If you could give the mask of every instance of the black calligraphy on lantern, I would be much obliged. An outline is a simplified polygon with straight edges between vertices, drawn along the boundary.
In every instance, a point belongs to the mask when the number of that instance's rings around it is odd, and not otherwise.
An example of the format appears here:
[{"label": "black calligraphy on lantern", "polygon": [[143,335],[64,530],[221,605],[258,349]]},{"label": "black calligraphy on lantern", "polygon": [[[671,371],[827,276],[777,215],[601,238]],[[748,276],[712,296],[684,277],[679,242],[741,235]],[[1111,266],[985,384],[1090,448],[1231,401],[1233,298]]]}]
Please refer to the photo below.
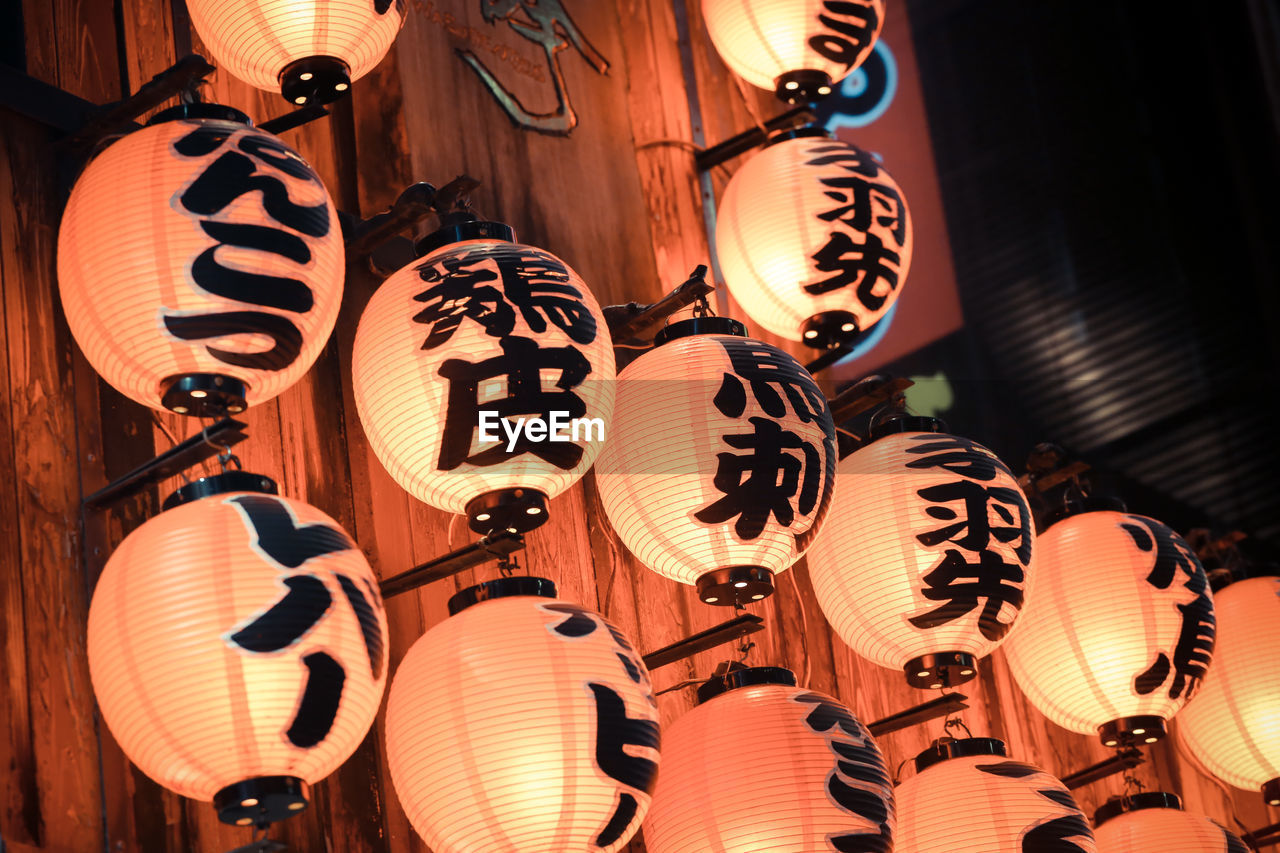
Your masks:
[{"label": "black calligraphy on lantern", "polygon": [[1049,817],[1024,830],[1020,840],[1022,853],[1082,853],[1093,848],[1092,833],[1086,820],[1069,792],[1060,786],[1055,779],[1036,767],[1019,762],[1006,760],[998,763],[976,765],[977,770],[994,776],[1017,780],[1030,780],[1027,784],[1035,784],[1031,777],[1041,776],[1040,784],[1048,784],[1053,787],[1036,787],[1035,791],[1040,797],[1066,810],[1067,814]]},{"label": "black calligraphy on lantern", "polygon": [[[722,496],[693,513],[696,519],[710,525],[733,521],[735,534],[744,541],[758,538],[772,522],[793,530],[798,550],[804,550],[829,507],[836,464],[835,433],[826,401],[809,374],[786,354],[748,338],[717,337],[729,358],[733,373],[725,372],[712,404],[727,418],[742,419],[748,411],[748,388],[761,413],[745,417],[753,431],[724,435],[720,440],[732,450],[718,453],[713,485]],[[817,425],[823,435],[820,443],[805,437],[794,428],[796,423]]]},{"label": "black calligraphy on lantern", "polygon": [[[322,523],[299,525],[287,502],[268,495],[240,495],[226,500],[238,510],[253,539],[252,546],[267,561],[283,573],[299,569],[315,558],[357,548],[344,530]],[[231,644],[251,654],[274,654],[299,644],[326,618],[331,618],[332,596],[326,583],[314,573],[291,573],[280,579],[287,592],[255,617],[226,635]],[[284,734],[290,743],[301,748],[313,748],[326,738],[336,718],[346,678],[344,664],[327,651],[319,649],[300,656],[306,671],[305,685],[293,719]],[[357,581],[339,572],[330,571],[355,615],[363,637],[373,679],[381,679],[383,663],[383,638],[379,616],[383,607],[379,590],[364,577]]]},{"label": "black calligraphy on lantern", "polygon": [[834,768],[827,777],[825,787],[830,800],[837,808],[858,819],[864,825],[845,831],[830,832],[825,839],[829,849],[838,853],[889,853],[893,849],[892,830],[894,810],[891,783],[883,759],[870,734],[845,708],[821,694],[807,692],[793,696],[791,700],[803,706],[813,706],[803,721],[809,730],[825,738],[834,758]]},{"label": "black calligraphy on lantern", "polygon": [[[274,138],[207,125],[196,128],[171,144],[172,150],[181,157],[202,158],[225,148],[176,198],[176,207],[197,220],[205,234],[216,241],[193,260],[189,269],[194,284],[211,294],[230,300],[296,314],[307,314],[315,304],[311,288],[301,278],[258,272],[243,262],[227,266],[224,250],[246,250],[285,259],[300,266],[312,261],[312,239],[326,237],[331,227],[327,198],[319,178],[299,157]],[[183,341],[208,341],[248,335],[264,336],[272,341],[271,349],[249,352],[232,350],[210,343],[204,346],[211,356],[227,364],[272,372],[285,369],[297,359],[303,343],[302,333],[288,315],[262,310],[235,310],[222,312],[166,313],[163,319],[168,333]],[[235,201],[255,193],[265,218],[259,223],[226,222],[219,218]],[[309,185],[322,197],[314,206],[294,202],[286,178]]]},{"label": "black calligraphy on lantern", "polygon": [[[656,720],[628,717],[625,701],[618,691],[604,683],[592,681],[587,684],[595,704],[596,716],[595,762],[605,775],[632,791],[620,790],[613,813],[594,840],[597,848],[604,849],[620,840],[636,818],[639,806],[635,791],[650,795],[656,778],[657,763],[646,756],[635,754],[636,749],[657,750],[659,743],[659,726]],[[656,701],[643,661],[625,636],[595,613],[569,603],[558,602],[538,605],[544,612],[567,617],[547,627],[551,632],[571,642],[597,637],[599,632],[607,632],[626,677],[640,689],[650,707],[656,709]]]},{"label": "black calligraphy on lantern", "polygon": [[850,68],[858,61],[858,57],[872,46],[880,28],[880,13],[874,0],[824,0],[818,18],[824,29],[808,39],[809,47],[828,60]]},{"label": "black calligraphy on lantern", "polygon": [[1153,564],[1145,581],[1156,589],[1169,590],[1177,580],[1190,599],[1175,605],[1180,615],[1180,632],[1172,653],[1164,649],[1158,650],[1154,662],[1134,678],[1135,691],[1144,696],[1167,686],[1170,699],[1191,698],[1204,677],[1212,657],[1216,634],[1216,625],[1207,576],[1191,549],[1167,526],[1138,515],[1128,515],[1121,525],[1139,550],[1153,554]]}]

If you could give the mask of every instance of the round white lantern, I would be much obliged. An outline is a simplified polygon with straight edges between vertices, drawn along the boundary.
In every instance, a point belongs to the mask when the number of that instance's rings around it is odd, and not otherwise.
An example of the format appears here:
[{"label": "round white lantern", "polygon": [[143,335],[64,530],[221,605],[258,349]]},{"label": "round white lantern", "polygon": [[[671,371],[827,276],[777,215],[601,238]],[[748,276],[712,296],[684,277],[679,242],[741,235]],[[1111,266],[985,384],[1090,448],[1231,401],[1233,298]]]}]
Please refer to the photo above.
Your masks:
[{"label": "round white lantern", "polygon": [[1109,800],[1097,810],[1094,817],[1095,835],[1100,853],[1224,853],[1249,853],[1249,849],[1239,837],[1211,819],[1183,811],[1181,799],[1174,794],[1163,792],[1143,792]]}]

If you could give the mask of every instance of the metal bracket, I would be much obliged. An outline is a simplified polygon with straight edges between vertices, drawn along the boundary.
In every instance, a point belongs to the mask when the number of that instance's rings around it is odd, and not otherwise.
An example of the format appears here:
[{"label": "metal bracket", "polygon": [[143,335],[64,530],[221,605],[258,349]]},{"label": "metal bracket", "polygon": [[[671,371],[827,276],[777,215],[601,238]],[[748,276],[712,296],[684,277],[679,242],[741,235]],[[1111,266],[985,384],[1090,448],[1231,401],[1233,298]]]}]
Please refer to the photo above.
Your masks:
[{"label": "metal bracket", "polygon": [[1275,823],[1247,833],[1242,838],[1245,842],[1255,848],[1280,845],[1280,823]]},{"label": "metal bracket", "polygon": [[130,496],[219,454],[220,450],[245,440],[247,436],[243,431],[247,424],[226,418],[175,445],[85,498],[84,505],[91,507],[98,507]]},{"label": "metal bracket", "polygon": [[967,696],[957,693],[948,693],[921,704],[870,723],[867,727],[873,736],[879,737],[889,733],[912,727],[968,708]]},{"label": "metal bracket", "polygon": [[881,375],[871,375],[842,390],[828,402],[834,421],[839,424],[876,407],[890,402],[901,395],[915,383],[911,380],[902,378],[894,378]]},{"label": "metal bracket", "polygon": [[816,117],[808,106],[800,106],[787,111],[765,122],[763,126],[751,128],[698,152],[695,156],[695,163],[698,171],[705,172],[729,160],[766,143],[771,133],[794,128],[814,122]]},{"label": "metal bracket", "polygon": [[1127,771],[1145,763],[1146,758],[1138,748],[1129,748],[1117,751],[1114,756],[1078,771],[1061,777],[1061,780],[1068,789],[1074,790],[1096,781]]},{"label": "metal bracket", "polygon": [[436,558],[381,582],[382,597],[389,597],[413,590],[426,584],[452,576],[467,569],[492,561],[501,559],[525,547],[524,535],[504,531],[486,536],[464,547]]},{"label": "metal bracket", "polygon": [[92,108],[86,123],[60,143],[71,149],[88,149],[109,134],[136,129],[135,119],[196,84],[217,70],[205,58],[196,54],[190,54],[177,61],[174,65],[156,75],[132,94],[116,103]]},{"label": "metal bracket", "polygon": [[688,279],[657,302],[649,305],[641,306],[633,302],[620,306],[608,306],[603,309],[614,344],[622,344],[642,336],[651,337],[647,333],[659,326],[674,313],[713,293],[715,288],[705,278],[707,267],[699,264],[690,275]]},{"label": "metal bracket", "polygon": [[279,135],[290,130],[295,129],[320,118],[330,115],[330,111],[324,104],[314,103],[257,124],[259,129],[275,135]]},{"label": "metal bracket", "polygon": [[735,640],[764,630],[763,619],[757,615],[744,613],[729,621],[697,633],[671,644],[644,655],[643,659],[647,669],[652,670],[685,659],[699,653]]},{"label": "metal bracket", "polygon": [[467,195],[481,185],[480,181],[466,175],[460,175],[438,189],[429,183],[419,182],[407,187],[388,210],[365,219],[352,222],[345,226],[347,256],[349,260],[371,256],[382,246],[395,239],[397,235],[425,221],[432,215],[440,215],[453,211]]}]

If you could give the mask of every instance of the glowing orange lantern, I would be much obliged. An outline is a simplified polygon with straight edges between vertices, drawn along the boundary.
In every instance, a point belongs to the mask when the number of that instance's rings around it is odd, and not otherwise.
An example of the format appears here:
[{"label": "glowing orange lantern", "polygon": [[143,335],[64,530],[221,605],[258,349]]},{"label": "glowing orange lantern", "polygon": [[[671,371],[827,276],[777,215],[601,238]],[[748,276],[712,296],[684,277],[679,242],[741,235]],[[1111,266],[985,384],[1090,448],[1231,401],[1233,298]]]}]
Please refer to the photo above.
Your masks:
[{"label": "glowing orange lantern", "polygon": [[276,821],[306,807],[305,788],[335,770],[361,744],[377,713],[385,683],[387,627],[377,582],[360,549],[330,517],[305,503],[276,496],[274,483],[260,476],[237,471],[195,481],[168,498],[165,511],[131,533],[112,554],[95,589],[88,621],[88,656],[93,685],[103,717],[125,754],[150,778],[185,797],[214,802],[224,823],[246,824]]},{"label": "glowing orange lantern", "polygon": [[1037,587],[1004,648],[1014,677],[1033,705],[1057,724],[1080,733],[1098,732],[1105,746],[1121,746],[1154,742],[1165,735],[1165,724],[1188,700],[1203,679],[1213,654],[1215,632],[1213,599],[1204,569],[1186,543],[1166,525],[1149,518],[1112,509],[1085,510],[1108,503],[1077,503],[1038,537],[1036,552]]},{"label": "glowing orange lantern", "polygon": [[611,339],[601,309],[585,283],[564,262],[548,252],[514,242],[514,231],[498,222],[466,222],[430,236],[419,244],[420,258],[388,278],[371,299],[360,320],[355,341],[352,370],[358,412],[376,456],[402,487],[428,504],[453,513],[467,513],[474,531],[529,530],[545,521],[545,500],[566,490],[590,468],[600,450],[613,407],[615,368]]},{"label": "glowing orange lantern", "polygon": [[825,131],[811,128],[782,135],[743,165],[732,177],[722,199],[716,227],[716,252],[727,287],[752,320],[774,334],[818,348],[831,348],[853,340],[883,317],[896,301],[908,274],[914,244],[910,216],[902,191],[873,155],[847,143],[830,138]]},{"label": "glowing orange lantern", "polygon": [[746,336],[741,323],[713,316],[671,323],[655,339],[658,345],[628,366],[619,376],[617,404],[608,443],[597,466],[597,483],[602,504],[616,533],[641,562],[664,577],[696,586],[703,602],[726,605],[762,599],[773,591],[773,575],[792,565],[817,535],[830,503],[836,462],[834,425],[826,401],[810,374],[789,354]]},{"label": "glowing orange lantern", "polygon": [[1103,853],[1248,853],[1248,849],[1240,838],[1209,818],[1183,812],[1181,799],[1174,794],[1162,792],[1145,792],[1109,800],[1097,810],[1094,817],[1095,834],[1099,849]]},{"label": "glowing orange lantern", "polygon": [[1029,853],[1042,851],[1096,853],[1095,839],[1085,818],[1066,787],[1057,778],[1031,765],[1008,759],[1004,742],[987,737],[937,741],[915,759],[917,773],[896,787],[898,827],[894,853]]},{"label": "glowing orange lantern", "polygon": [[72,333],[93,368],[118,390],[141,404],[189,415],[216,416],[271,399],[297,381],[315,361],[335,323],[342,297],[344,270],[343,241],[333,203],[316,173],[278,138],[251,127],[243,113],[217,105],[191,104],[161,113],[147,127],[118,140],[90,163],[75,185],[61,223],[58,247],[58,273],[62,304]]},{"label": "glowing orange lantern", "polygon": [[509,577],[466,589],[449,600],[450,618],[432,628],[412,646],[393,678],[387,709],[387,750],[392,783],[413,826],[435,853],[564,853],[568,851],[617,852],[636,833],[648,809],[658,761],[659,726],[656,705],[645,664],[622,633],[598,614],[555,598],[555,585],[542,578]]},{"label": "glowing orange lantern", "polygon": [[407,0],[186,0],[194,27],[218,64],[243,81],[266,91],[281,92],[288,101],[298,104],[332,101],[348,90],[352,81],[372,70],[388,51],[405,19]]},{"label": "glowing orange lantern", "polygon": [[1232,583],[1216,593],[1214,604],[1219,624],[1213,663],[1200,690],[1179,714],[1178,734],[1201,763],[1217,777],[1237,787],[1261,791],[1269,805],[1280,806],[1280,577],[1256,577]]},{"label": "glowing orange lantern", "polygon": [[965,682],[975,676],[978,659],[1002,643],[1023,605],[1034,539],[1031,511],[1013,473],[990,451],[973,441],[943,432],[945,426],[933,418],[898,418],[877,425],[872,442],[843,459],[838,468],[839,487],[823,534],[806,556],[818,603],[837,633],[858,654],[886,667],[903,669],[912,686],[938,688]]},{"label": "glowing orange lantern", "polygon": [[893,849],[894,794],[883,756],[867,729],[836,699],[796,687],[790,670],[761,666],[727,674],[722,683],[699,691],[700,705],[677,721],[664,736],[664,763],[645,830],[645,844],[650,853],[687,853],[694,850],[722,853],[810,853],[817,850],[886,851]]},{"label": "glowing orange lantern", "polygon": [[880,32],[885,12],[883,0],[703,0],[703,15],[712,41],[726,66],[753,85],[776,92],[779,97],[789,102],[808,101],[830,94],[833,84],[843,79],[868,57]]}]

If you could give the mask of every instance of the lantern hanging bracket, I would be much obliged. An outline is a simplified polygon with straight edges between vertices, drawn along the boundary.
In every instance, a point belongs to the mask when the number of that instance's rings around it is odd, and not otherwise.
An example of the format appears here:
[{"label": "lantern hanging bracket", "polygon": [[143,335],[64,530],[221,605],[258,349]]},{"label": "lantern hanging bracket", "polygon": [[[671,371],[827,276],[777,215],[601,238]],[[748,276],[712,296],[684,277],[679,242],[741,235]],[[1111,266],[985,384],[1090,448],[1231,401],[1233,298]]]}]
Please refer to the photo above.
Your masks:
[{"label": "lantern hanging bracket", "polygon": [[224,464],[236,458],[230,454],[230,446],[244,440],[246,424],[226,417],[163,452],[85,498],[85,505],[91,507],[103,506],[133,495],[165,479],[214,457],[226,457]]},{"label": "lantern hanging bracket", "polygon": [[968,708],[967,696],[957,693],[947,693],[929,701],[870,723],[867,728],[876,737],[925,723],[940,717],[946,717]]},{"label": "lantern hanging bracket", "polygon": [[322,103],[315,102],[299,108],[274,118],[258,123],[258,128],[272,134],[277,135],[297,128],[330,114],[330,110]]},{"label": "lantern hanging bracket", "polygon": [[1145,763],[1146,759],[1141,750],[1131,747],[1125,749],[1117,750],[1114,756],[1078,771],[1061,777],[1061,780],[1068,789],[1074,790],[1096,781],[1121,773],[1127,774],[1131,770]]},{"label": "lantern hanging bracket", "polygon": [[1241,839],[1255,849],[1280,845],[1280,823],[1275,823],[1247,833]]},{"label": "lantern hanging bracket", "polygon": [[816,373],[834,364],[853,352],[857,344],[857,340],[847,342],[827,350],[804,366],[811,373]]},{"label": "lantern hanging bracket", "polygon": [[767,121],[761,126],[751,128],[696,153],[694,161],[699,172],[705,172],[767,142],[772,132],[788,130],[812,123],[815,119],[815,115],[807,105],[797,107],[780,114]]},{"label": "lantern hanging bracket", "polygon": [[706,280],[707,265],[698,265],[690,274],[687,280],[653,304],[641,306],[634,302],[623,305],[608,306],[603,309],[614,345],[628,345],[636,339],[647,338],[671,316],[678,311],[696,303],[706,304],[706,296],[714,291],[714,285]]},{"label": "lantern hanging bracket", "polygon": [[[480,181],[467,175],[460,175],[438,189],[430,183],[418,182],[406,188],[388,210],[363,220],[344,222],[347,259],[369,258],[383,245],[397,239],[397,235],[423,222],[433,215],[442,215],[454,210],[464,203],[467,195],[480,186]],[[407,240],[400,238],[402,253],[411,255],[412,247]]]},{"label": "lantern hanging bracket", "polygon": [[525,541],[522,534],[503,531],[485,536],[467,546],[441,556],[387,579],[380,584],[383,597],[389,597],[416,589],[428,583],[452,576],[462,571],[493,561],[506,561],[509,556],[525,547]]},{"label": "lantern hanging bracket", "polygon": [[653,651],[642,656],[646,667],[651,670],[688,658],[696,654],[736,640],[764,630],[763,618],[753,614],[743,613],[733,619],[692,635],[669,645]]}]

